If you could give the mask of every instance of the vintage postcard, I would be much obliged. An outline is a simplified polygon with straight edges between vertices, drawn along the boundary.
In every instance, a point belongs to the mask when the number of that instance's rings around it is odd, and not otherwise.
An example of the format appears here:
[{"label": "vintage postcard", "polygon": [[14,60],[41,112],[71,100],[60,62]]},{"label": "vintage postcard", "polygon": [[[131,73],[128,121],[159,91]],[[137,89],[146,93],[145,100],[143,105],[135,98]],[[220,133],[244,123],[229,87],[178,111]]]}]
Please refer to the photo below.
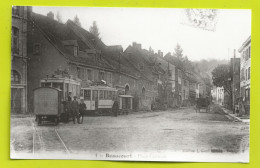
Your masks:
[{"label": "vintage postcard", "polygon": [[58,7],[36,6],[12,6],[11,66],[11,122],[10,155],[11,159],[60,159],[93,160],[152,161],[211,162],[249,162],[250,89],[251,45],[251,10],[231,9],[193,9],[159,8]]}]

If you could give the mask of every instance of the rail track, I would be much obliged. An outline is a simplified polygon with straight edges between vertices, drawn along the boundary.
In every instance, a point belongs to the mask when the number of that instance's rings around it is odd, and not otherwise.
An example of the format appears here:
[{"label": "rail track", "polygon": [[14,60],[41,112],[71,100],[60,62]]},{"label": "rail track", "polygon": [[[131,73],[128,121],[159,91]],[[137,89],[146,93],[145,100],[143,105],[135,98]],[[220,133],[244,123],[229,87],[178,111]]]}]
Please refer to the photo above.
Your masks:
[{"label": "rail track", "polygon": [[59,153],[70,154],[71,152],[64,142],[57,129],[55,128],[36,128],[38,127],[34,125],[36,124],[32,121],[33,133],[33,145],[32,150],[33,154],[44,153],[56,152]]}]

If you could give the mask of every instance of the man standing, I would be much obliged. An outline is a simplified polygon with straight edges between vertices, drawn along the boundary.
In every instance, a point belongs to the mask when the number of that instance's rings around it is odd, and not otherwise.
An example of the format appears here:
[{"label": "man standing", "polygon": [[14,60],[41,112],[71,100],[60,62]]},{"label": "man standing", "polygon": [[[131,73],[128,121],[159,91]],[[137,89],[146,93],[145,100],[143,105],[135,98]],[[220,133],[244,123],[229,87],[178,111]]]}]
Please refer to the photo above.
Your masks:
[{"label": "man standing", "polygon": [[78,122],[81,123],[82,123],[84,114],[85,114],[86,110],[86,104],[84,103],[84,99],[82,98],[80,99],[79,110],[80,116],[82,117],[81,121]]},{"label": "man standing", "polygon": [[113,112],[115,117],[117,117],[119,108],[119,104],[118,100],[114,97],[114,103],[112,107],[112,112]]},{"label": "man standing", "polygon": [[72,100],[71,96],[72,92],[69,92],[67,99],[70,103]]},{"label": "man standing", "polygon": [[77,96],[72,97],[74,98],[74,99],[71,104],[72,110],[73,123],[75,124],[75,117],[77,120],[77,122],[79,122],[78,119],[79,109],[79,105],[77,100]]}]

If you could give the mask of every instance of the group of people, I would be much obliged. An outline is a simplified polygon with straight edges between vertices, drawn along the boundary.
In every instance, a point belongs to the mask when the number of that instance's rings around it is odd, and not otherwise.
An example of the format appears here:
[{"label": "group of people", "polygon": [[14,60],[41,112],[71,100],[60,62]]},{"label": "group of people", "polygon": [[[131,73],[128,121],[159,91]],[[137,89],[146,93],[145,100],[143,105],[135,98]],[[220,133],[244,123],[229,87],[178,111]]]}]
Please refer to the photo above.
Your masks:
[{"label": "group of people", "polygon": [[87,107],[86,108],[86,104],[84,102],[83,98],[80,99],[80,103],[78,103],[77,98],[77,96],[74,96],[72,101],[71,93],[70,91],[67,99],[68,101],[68,112],[71,117],[72,115],[73,123],[75,124],[77,119],[77,123],[81,124],[82,122],[80,120],[80,116],[82,116],[83,117]]},{"label": "group of people", "polygon": [[[74,125],[75,124],[77,120],[77,123],[81,124],[82,122],[82,120],[80,120],[80,117],[84,118],[83,117],[87,109],[87,107],[85,103],[83,98],[80,98],[80,104],[77,100],[77,96],[73,96],[73,101],[72,98],[72,94],[70,91],[67,98],[67,101],[64,102],[65,106],[65,110],[68,116],[68,120],[71,116],[73,120]],[[116,118],[119,113],[119,103],[117,99],[115,98],[114,97],[114,102],[112,108],[112,113]],[[98,103],[96,102],[95,104],[97,105]]]}]

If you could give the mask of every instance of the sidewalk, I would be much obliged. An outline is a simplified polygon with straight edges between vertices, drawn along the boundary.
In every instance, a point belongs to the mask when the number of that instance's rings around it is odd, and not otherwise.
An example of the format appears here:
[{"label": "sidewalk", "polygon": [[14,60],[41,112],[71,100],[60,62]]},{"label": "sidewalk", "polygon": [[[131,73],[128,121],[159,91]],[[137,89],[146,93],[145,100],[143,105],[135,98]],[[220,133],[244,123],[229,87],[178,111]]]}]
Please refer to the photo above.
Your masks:
[{"label": "sidewalk", "polygon": [[236,115],[235,113],[234,115],[232,111],[227,109],[223,107],[221,107],[225,113],[229,116],[235,120],[233,121],[236,121],[248,123],[250,122],[250,119],[247,119],[241,118],[237,116]]}]

